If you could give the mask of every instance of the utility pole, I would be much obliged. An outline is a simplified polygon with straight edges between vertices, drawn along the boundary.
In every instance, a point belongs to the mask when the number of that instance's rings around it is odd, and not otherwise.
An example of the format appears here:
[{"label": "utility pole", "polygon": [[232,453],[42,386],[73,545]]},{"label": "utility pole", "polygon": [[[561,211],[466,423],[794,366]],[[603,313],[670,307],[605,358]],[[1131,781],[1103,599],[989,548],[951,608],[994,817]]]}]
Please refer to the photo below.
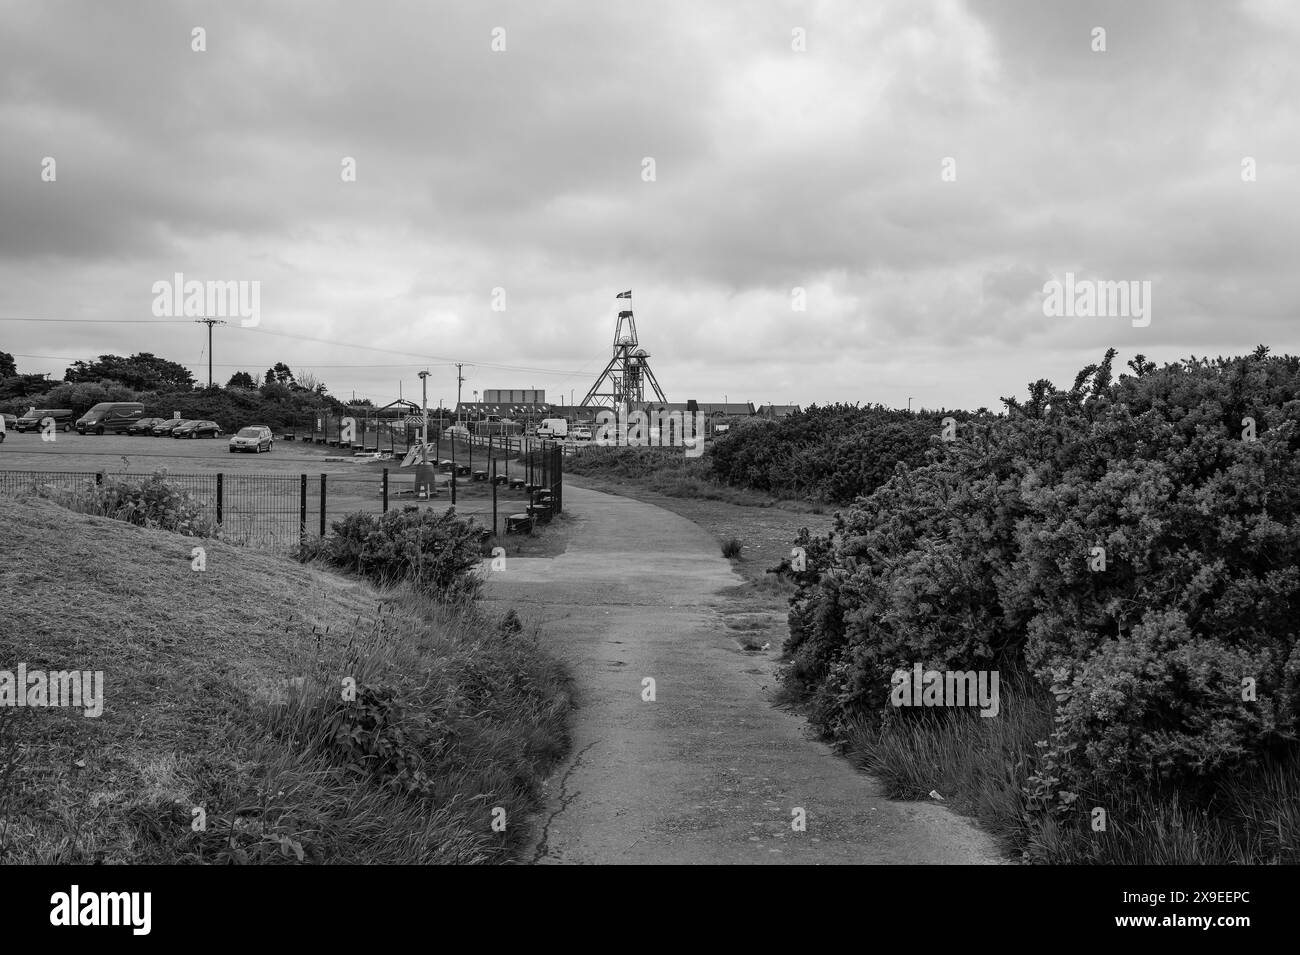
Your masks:
[{"label": "utility pole", "polygon": [[457,399],[458,421],[460,417],[461,391],[461,385],[465,379],[462,376],[463,363],[455,363],[458,370],[458,382]]},{"label": "utility pole", "polygon": [[212,370],[213,366],[212,355],[212,329],[214,324],[227,324],[224,320],[212,318],[203,318],[201,319],[196,319],[196,323],[206,324],[208,329],[208,387],[212,388]]},{"label": "utility pole", "polygon": [[913,399],[913,398],[909,396],[908,401],[908,410],[910,414],[911,408],[911,403]]}]

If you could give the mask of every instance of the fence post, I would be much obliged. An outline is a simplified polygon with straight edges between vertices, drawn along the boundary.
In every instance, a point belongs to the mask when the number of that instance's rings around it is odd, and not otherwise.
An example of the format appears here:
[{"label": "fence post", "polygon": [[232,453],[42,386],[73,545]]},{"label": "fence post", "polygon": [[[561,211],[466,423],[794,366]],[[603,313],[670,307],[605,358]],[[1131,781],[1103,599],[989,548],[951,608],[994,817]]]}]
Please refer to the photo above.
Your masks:
[{"label": "fence post", "polygon": [[455,442],[455,433],[453,432],[449,440],[452,465],[451,472],[451,503],[454,508],[457,498],[457,489],[456,472],[457,468]]},{"label": "fence post", "polygon": [[319,523],[320,531],[320,535],[323,539],[326,534],[326,504],[327,500],[326,473],[320,474],[320,518]]},{"label": "fence post", "polygon": [[223,521],[223,474],[219,472],[216,477],[216,521],[219,526]]},{"label": "fence post", "polygon": [[307,516],[307,475],[303,473],[300,477],[300,544],[304,544],[306,538]]},{"label": "fence post", "polygon": [[382,493],[382,508],[384,514],[388,509],[389,485],[389,469],[384,467],[383,472],[381,489]]},{"label": "fence post", "polygon": [[496,459],[493,457],[491,465],[492,499],[492,512],[493,534],[496,537],[497,529],[497,473]]},{"label": "fence post", "polygon": [[103,481],[103,472],[96,472],[95,477],[96,481],[96,485],[102,485]]}]

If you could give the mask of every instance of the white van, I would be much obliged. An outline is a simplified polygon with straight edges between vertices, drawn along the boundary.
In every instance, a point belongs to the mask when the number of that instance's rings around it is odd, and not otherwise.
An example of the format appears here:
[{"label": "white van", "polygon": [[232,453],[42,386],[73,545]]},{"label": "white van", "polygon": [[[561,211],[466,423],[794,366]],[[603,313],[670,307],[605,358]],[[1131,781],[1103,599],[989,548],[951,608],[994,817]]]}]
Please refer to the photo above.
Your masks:
[{"label": "white van", "polygon": [[565,438],[568,434],[568,421],[563,418],[545,418],[540,423],[536,432],[537,438]]}]

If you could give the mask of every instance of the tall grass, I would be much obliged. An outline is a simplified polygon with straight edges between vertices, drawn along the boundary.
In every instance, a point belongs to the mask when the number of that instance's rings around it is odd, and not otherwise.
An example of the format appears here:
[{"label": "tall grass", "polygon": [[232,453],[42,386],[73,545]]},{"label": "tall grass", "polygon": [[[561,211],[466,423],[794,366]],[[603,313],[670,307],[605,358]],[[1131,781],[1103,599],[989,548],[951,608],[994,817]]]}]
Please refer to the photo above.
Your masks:
[{"label": "tall grass", "polygon": [[935,709],[888,716],[883,724],[858,723],[846,734],[845,754],[858,766],[882,780],[891,798],[926,799],[936,791],[954,811],[973,817],[1009,851],[1032,863],[1134,865],[1293,864],[1300,862],[1300,760],[1294,755],[1243,770],[1226,783],[1200,797],[1159,785],[1134,787],[1124,792],[1081,793],[1068,814],[1033,809],[1022,786],[1037,766],[1039,740],[1047,739],[1053,728],[1051,696],[1017,681],[1003,681],[999,715],[988,719],[966,709]]}]

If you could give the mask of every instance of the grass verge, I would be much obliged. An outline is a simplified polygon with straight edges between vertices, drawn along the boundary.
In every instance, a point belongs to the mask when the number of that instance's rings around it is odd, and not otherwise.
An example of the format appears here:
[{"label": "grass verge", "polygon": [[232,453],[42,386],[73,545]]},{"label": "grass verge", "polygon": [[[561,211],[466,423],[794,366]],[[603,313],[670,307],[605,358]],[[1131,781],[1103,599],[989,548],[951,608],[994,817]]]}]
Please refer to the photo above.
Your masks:
[{"label": "grass verge", "polygon": [[[565,751],[570,687],[561,666],[511,620],[490,620],[472,606],[449,607],[400,587],[385,591],[274,555],[70,512],[50,502],[0,500],[5,545],[0,550],[0,591],[6,595],[6,625],[0,637],[0,670],[103,671],[104,711],[97,719],[67,708],[0,708],[0,858],[9,863],[487,863],[511,861],[526,841],[542,778]],[[191,570],[195,545],[206,549],[206,570]]]}]

